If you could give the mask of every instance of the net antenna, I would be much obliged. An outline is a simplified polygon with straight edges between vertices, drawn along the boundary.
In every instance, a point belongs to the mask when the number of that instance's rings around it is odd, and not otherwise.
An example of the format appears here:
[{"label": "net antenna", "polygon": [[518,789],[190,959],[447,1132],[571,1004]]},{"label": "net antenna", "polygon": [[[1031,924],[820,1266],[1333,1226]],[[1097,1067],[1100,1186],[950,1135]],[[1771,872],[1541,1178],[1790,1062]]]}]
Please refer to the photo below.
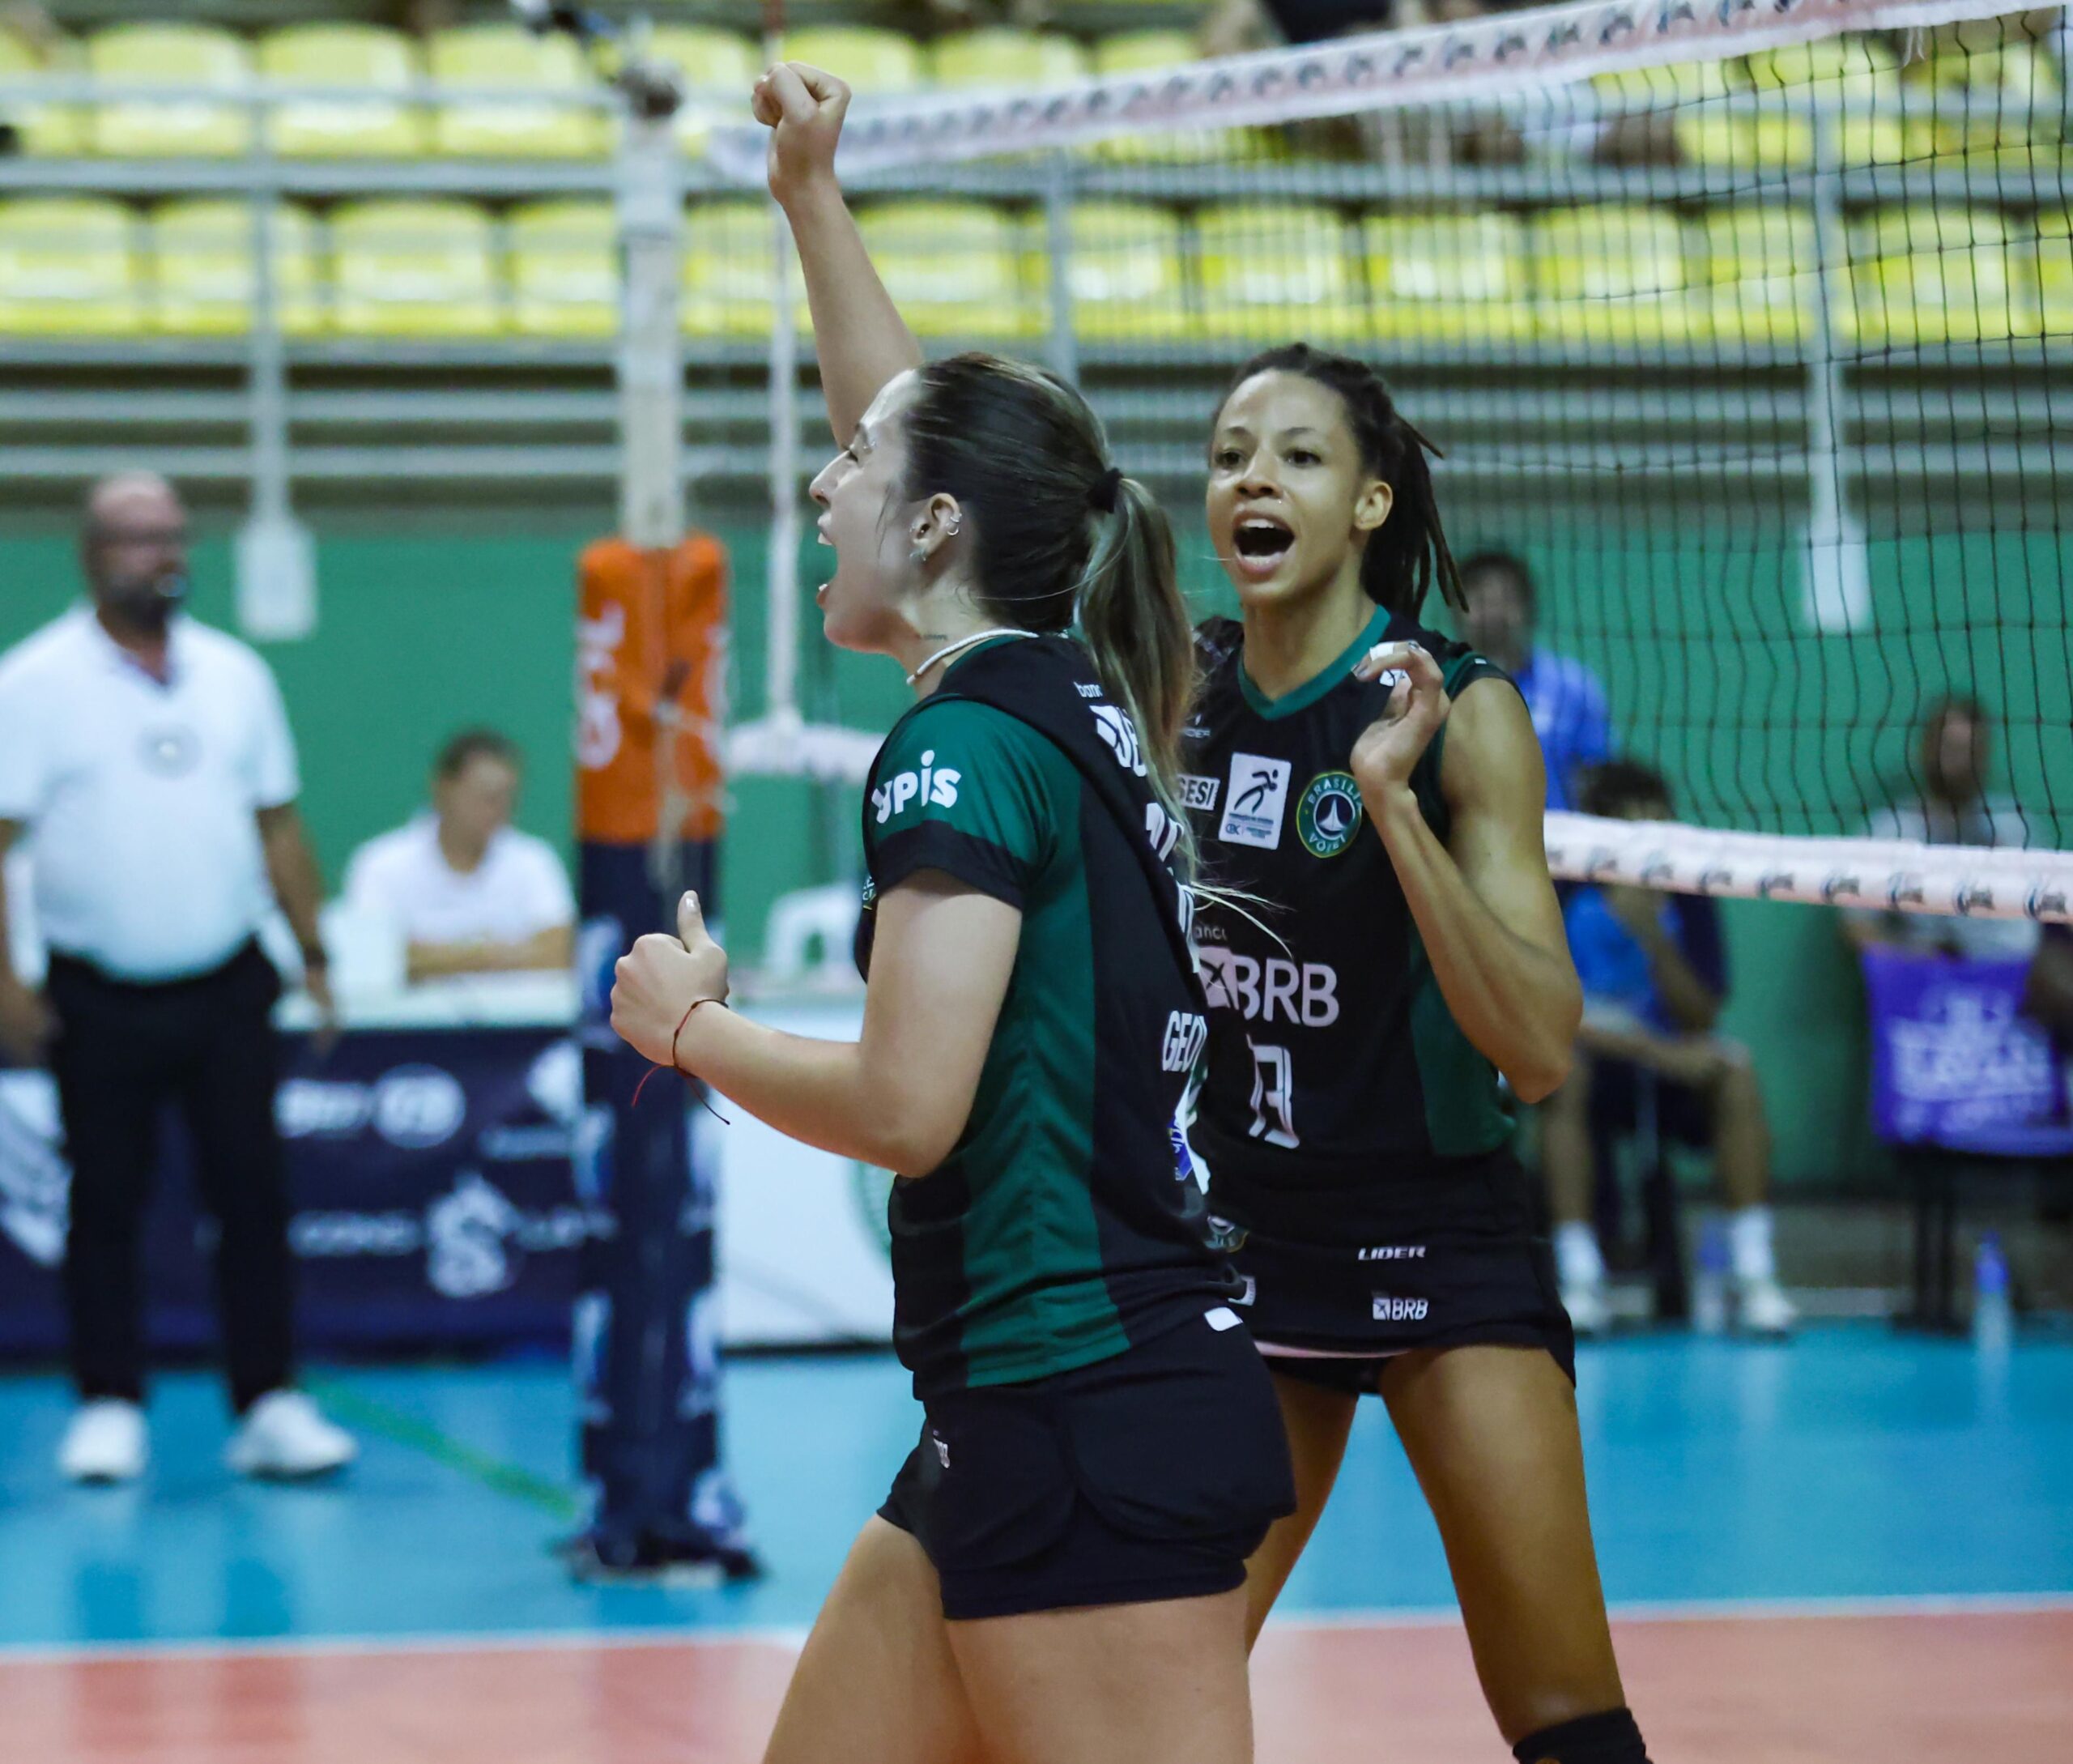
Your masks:
[{"label": "net antenna", "polygon": [[[1026,346],[1068,312],[1088,391],[1134,475],[1163,480],[1177,511],[1200,496],[1200,435],[1222,377],[1254,351],[1301,338],[1376,361],[1448,458],[1438,470],[1450,533],[1517,549],[1556,582],[1542,636],[1603,675],[1621,749],[1667,772],[1688,824],[1668,828],[1551,814],[1550,855],[1561,876],[1967,917],[2066,920],[2073,882],[2073,632],[2063,582],[2073,566],[2060,438],[2073,402],[2073,131],[2056,62],[2015,24],[1928,40],[1934,67],[1901,69],[1901,43],[1927,28],[2000,17],[2007,0],[1581,0],[1581,3],[1049,84],[860,97],[850,110],[838,163],[846,181],[905,187],[960,161],[1021,243],[1007,247],[882,232],[927,339]],[[1999,713],[2025,850],[1995,816],[1997,846],[1939,846],[1888,837],[1876,811],[1926,790],[1918,720],[1940,692],[1976,692]],[[765,135],[745,122],[713,131],[708,161],[730,180],[760,178]],[[790,331],[780,320],[772,469],[792,483]],[[795,646],[773,641],[771,705],[788,707]],[[773,638],[804,603],[773,573]],[[873,743],[820,750],[861,778]],[[771,752],[801,770],[801,748],[773,740]]]}]

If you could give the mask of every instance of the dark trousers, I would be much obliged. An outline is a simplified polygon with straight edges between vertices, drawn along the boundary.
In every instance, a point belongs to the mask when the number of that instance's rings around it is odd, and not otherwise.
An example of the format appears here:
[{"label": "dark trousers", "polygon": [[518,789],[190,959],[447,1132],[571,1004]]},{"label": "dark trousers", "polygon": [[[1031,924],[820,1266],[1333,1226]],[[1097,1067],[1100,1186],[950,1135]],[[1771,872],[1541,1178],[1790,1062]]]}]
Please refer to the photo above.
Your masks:
[{"label": "dark trousers", "polygon": [[199,1200],[219,1227],[214,1272],[233,1406],[239,1411],[291,1379],[292,1289],[284,1161],[273,1112],[279,1056],[270,1013],[281,991],[278,974],[255,943],[217,970],[192,978],[148,986],[114,980],[77,959],[53,954],[47,991],[60,1026],[51,1057],[73,1173],[65,1274],[73,1371],[82,1397],[141,1399],[144,1361],[139,1242],[165,1107],[177,1105],[193,1140]]}]

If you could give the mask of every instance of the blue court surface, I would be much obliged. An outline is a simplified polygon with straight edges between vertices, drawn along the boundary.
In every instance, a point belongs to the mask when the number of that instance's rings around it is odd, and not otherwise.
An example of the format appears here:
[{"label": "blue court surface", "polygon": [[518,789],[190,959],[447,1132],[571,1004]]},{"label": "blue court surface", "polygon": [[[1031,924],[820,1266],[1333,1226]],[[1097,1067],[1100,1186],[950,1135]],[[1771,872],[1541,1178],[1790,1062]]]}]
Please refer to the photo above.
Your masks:
[{"label": "blue court surface", "polygon": [[[54,1376],[0,1379],[0,1671],[79,1668],[82,1663],[193,1653],[351,1653],[663,1643],[788,1645],[811,1620],[845,1548],[913,1440],[918,1417],[896,1364],[876,1357],[738,1361],[727,1374],[727,1447],[768,1577],[746,1588],[579,1588],[565,1579],[548,1548],[576,1519],[571,1388],[559,1364],[329,1370],[312,1381],[336,1414],[362,1435],[362,1460],[331,1485],[296,1488],[241,1484],[219,1462],[226,1425],[219,1384],[200,1373],[164,1376],[152,1392],[154,1464],[141,1487],[105,1491],[66,1487],[52,1462],[70,1397]],[[2003,1359],[1866,1324],[1815,1329],[1783,1346],[1657,1335],[1586,1349],[1579,1395],[1604,1579],[1616,1610],[1640,1625],[1960,1616],[2047,1621],[2033,1645],[2073,1636],[2073,1341],[2024,1340]],[[1409,1630],[1448,1624],[1452,1594],[1437,1536],[1379,1403],[1365,1405],[1338,1494],[1277,1618],[1290,1630]],[[1468,1680],[1464,1732],[1484,1733]],[[81,1745],[71,1757],[125,1755]]]}]

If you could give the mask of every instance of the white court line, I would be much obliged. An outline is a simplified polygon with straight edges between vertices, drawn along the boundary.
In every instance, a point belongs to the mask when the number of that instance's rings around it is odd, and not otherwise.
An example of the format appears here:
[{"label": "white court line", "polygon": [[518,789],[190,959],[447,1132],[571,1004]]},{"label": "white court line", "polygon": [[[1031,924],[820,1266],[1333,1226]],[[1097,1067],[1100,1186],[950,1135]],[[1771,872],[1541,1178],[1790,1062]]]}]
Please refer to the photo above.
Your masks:
[{"label": "white court line", "polygon": [[[425,1635],[278,1638],[251,1641],[0,1645],[0,1664],[74,1664],[125,1660],[219,1660],[245,1657],[380,1657],[478,1652],[573,1651],[658,1646],[760,1646],[797,1651],[807,1634],[805,1626],[771,1626],[735,1629],[700,1626],[475,1634],[453,1632]],[[1699,1600],[1615,1604],[1609,1612],[1615,1623],[2056,1614],[2073,1612],[2073,1592],[2067,1593],[1876,1596],[1836,1599]],[[1270,1630],[1295,1632],[1453,1628],[1460,1625],[1458,1609],[1447,1606],[1293,1614],[1271,1619]]]}]

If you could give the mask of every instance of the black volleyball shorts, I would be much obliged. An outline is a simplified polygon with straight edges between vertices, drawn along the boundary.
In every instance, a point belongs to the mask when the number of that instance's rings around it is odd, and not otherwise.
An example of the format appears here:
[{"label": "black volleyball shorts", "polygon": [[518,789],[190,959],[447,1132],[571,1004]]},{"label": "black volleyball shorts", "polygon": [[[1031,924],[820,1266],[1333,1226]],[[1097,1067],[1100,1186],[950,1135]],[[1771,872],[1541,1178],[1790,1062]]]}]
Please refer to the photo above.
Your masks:
[{"label": "black volleyball shorts", "polygon": [[1274,1520],[1295,1507],[1292,1470],[1279,1406],[1262,1358],[1233,1311],[1220,1305],[1118,1356],[1036,1382],[960,1390],[927,1400],[922,1437],[897,1475],[879,1515],[917,1538],[939,1574],[944,1616],[952,1621],[1220,1594],[1243,1584],[1245,1562]]}]

